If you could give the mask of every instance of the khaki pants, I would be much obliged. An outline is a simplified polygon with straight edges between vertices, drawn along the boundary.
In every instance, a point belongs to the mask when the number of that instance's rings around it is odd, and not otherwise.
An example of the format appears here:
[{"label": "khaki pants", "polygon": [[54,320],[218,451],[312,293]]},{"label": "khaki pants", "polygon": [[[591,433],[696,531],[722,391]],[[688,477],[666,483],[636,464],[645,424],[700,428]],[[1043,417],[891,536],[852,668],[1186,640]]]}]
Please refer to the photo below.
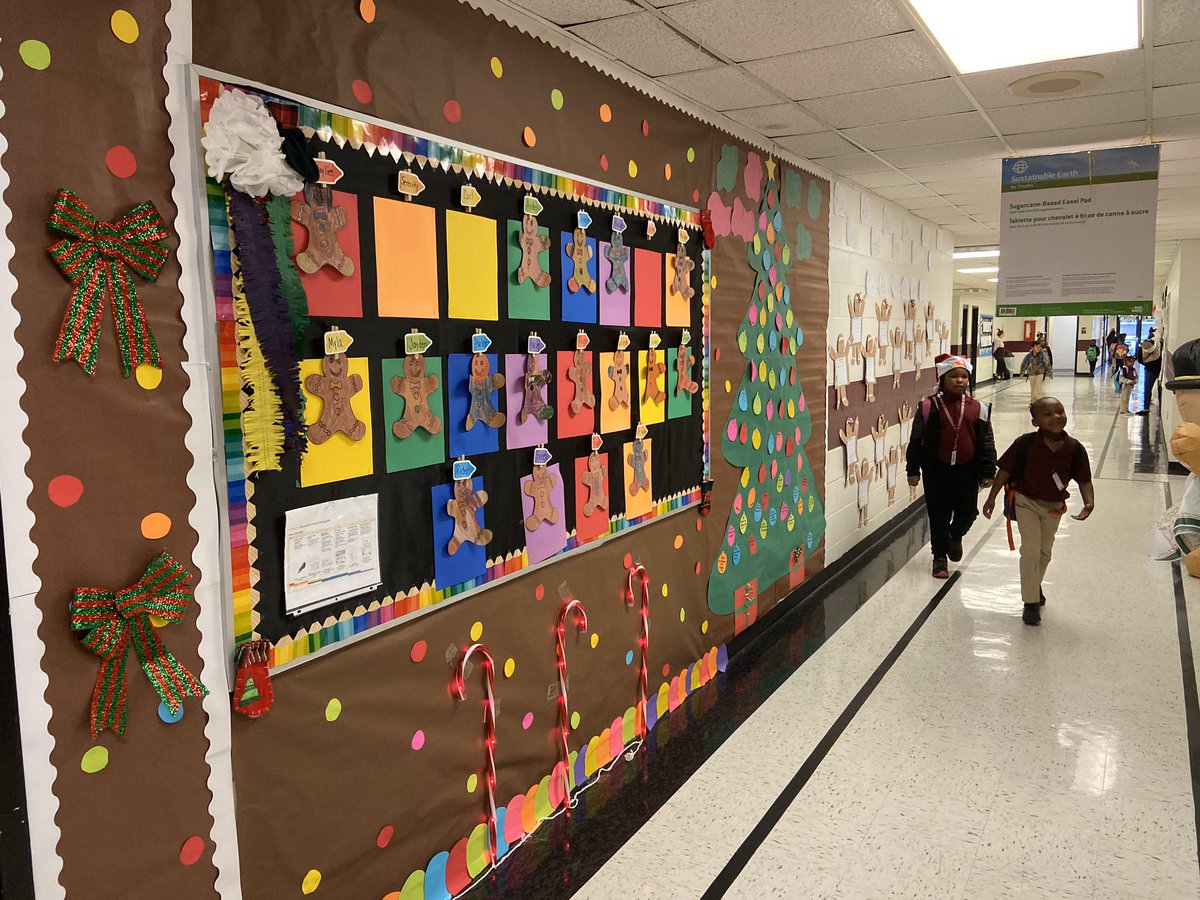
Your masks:
[{"label": "khaki pants", "polygon": [[1038,604],[1040,597],[1040,588],[1051,558],[1055,536],[1065,510],[1062,504],[1048,504],[1028,497],[1017,491],[1015,502],[1017,524],[1021,540],[1020,551],[1020,576],[1022,601],[1026,604]]},{"label": "khaki pants", "polygon": [[1041,374],[1030,374],[1028,378],[1030,390],[1030,402],[1038,401],[1043,395],[1043,385],[1045,376]]},{"label": "khaki pants", "polygon": [[1120,403],[1120,410],[1128,413],[1134,384],[1133,383],[1121,384]]}]

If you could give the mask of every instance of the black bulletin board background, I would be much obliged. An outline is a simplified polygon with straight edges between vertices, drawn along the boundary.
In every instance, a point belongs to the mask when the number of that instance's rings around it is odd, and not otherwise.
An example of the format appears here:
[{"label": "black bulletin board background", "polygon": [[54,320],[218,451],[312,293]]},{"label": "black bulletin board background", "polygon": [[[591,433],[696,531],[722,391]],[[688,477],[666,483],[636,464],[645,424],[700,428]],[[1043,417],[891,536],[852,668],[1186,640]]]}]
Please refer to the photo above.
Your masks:
[{"label": "black bulletin board background", "polygon": [[[308,148],[337,162],[345,173],[334,190],[357,194],[363,318],[312,318],[306,337],[305,357],[322,357],[324,333],[334,324],[354,336],[348,356],[369,358],[374,475],[316,486],[299,488],[299,454],[290,451],[283,459],[283,471],[254,474],[253,496],[259,621],[255,630],[272,641],[333,616],[434,581],[431,487],[452,482],[447,429],[443,427],[447,463],[396,473],[386,472],[386,444],[392,423],[384,420],[381,360],[403,357],[403,336],[416,327],[434,340],[426,355],[444,359],[451,353],[470,353],[471,334],[480,326],[493,341],[488,353],[503,354],[526,352],[528,333],[536,330],[547,344],[548,368],[554,372],[556,351],[573,349],[579,328],[587,330],[593,359],[593,387],[600,404],[600,353],[614,351],[622,329],[631,337],[631,429],[604,434],[603,452],[609,453],[609,514],[624,513],[622,444],[633,439],[638,420],[637,353],[647,348],[651,331],[661,334],[660,359],[666,363],[666,350],[679,345],[683,328],[623,328],[561,321],[562,233],[573,230],[578,209],[586,209],[594,219],[587,235],[597,240],[597,282],[607,277],[609,264],[599,254],[599,241],[611,238],[611,211],[571,198],[563,198],[435,167],[397,165],[390,157],[312,139]],[[285,513],[290,509],[370,493],[378,493],[382,586],[375,591],[298,615],[285,616],[282,584]],[[397,173],[406,167],[420,175],[426,189],[411,202],[436,208],[440,318],[436,320],[377,316],[373,196],[402,199],[395,189]],[[469,181],[483,197],[474,214],[497,219],[499,322],[448,319],[444,210],[459,210],[459,189]],[[507,219],[520,220],[526,194],[535,193],[544,208],[537,221],[550,232],[550,321],[508,318]],[[495,535],[484,551],[491,560],[525,547],[519,479],[532,471],[533,447],[507,451],[502,432],[499,452],[470,456],[489,496],[483,519]],[[703,471],[702,405],[699,391],[693,398],[691,416],[646,426],[653,447],[652,480],[655,501],[699,485]],[[567,532],[574,530],[574,459],[590,453],[590,437],[557,438],[558,400],[554,381],[546,391],[556,416],[548,422],[548,446],[563,475]],[[622,210],[626,222],[625,243],[630,249],[630,305],[634,281],[633,247],[649,248],[664,254],[676,251],[678,225],[660,221],[654,238],[646,238],[647,218]],[[698,383],[702,377],[702,240],[694,228],[686,248],[693,259],[690,346],[697,359],[691,374]],[[501,389],[497,407],[512,418]],[[448,394],[443,387],[444,415],[448,415]],[[666,372],[660,386],[669,389]]]}]

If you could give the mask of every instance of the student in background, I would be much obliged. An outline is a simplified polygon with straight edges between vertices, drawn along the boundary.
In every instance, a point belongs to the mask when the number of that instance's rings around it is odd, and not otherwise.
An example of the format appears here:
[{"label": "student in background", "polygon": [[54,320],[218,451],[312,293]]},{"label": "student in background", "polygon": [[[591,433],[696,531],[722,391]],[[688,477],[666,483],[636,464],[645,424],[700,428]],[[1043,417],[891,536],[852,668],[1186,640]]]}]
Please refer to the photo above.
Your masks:
[{"label": "student in background", "polygon": [[1005,358],[1007,354],[1005,347],[1004,336],[1004,330],[997,330],[995,339],[993,344],[992,353],[995,366],[995,379],[1000,381],[1008,380],[1011,376],[1007,366]]},{"label": "student in background", "polygon": [[1139,345],[1137,352],[1136,359],[1143,367],[1144,380],[1143,385],[1143,401],[1142,408],[1137,415],[1142,416],[1148,415],[1151,404],[1153,388],[1160,374],[1162,365],[1161,346],[1156,336],[1155,331],[1152,327],[1146,340]]},{"label": "student in background", "polygon": [[1031,402],[1042,398],[1044,379],[1053,377],[1053,367],[1050,358],[1041,342],[1035,341],[1021,363],[1020,374],[1029,380]]},{"label": "student in background", "polygon": [[1096,365],[1100,355],[1100,350],[1096,344],[1092,343],[1086,349],[1085,354],[1089,367],[1089,374],[1094,375],[1095,373]]},{"label": "student in background", "polygon": [[1130,415],[1129,405],[1134,387],[1138,380],[1135,358],[1127,355],[1120,359],[1117,375],[1117,380],[1120,390],[1120,415]]}]

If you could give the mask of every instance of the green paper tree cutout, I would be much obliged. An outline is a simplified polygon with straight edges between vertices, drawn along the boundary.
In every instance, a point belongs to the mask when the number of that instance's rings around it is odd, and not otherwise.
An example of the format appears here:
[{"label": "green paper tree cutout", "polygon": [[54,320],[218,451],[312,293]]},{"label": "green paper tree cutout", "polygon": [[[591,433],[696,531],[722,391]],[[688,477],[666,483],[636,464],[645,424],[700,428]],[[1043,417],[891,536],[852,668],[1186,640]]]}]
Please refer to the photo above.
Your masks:
[{"label": "green paper tree cutout", "polygon": [[795,317],[787,276],[794,259],[787,237],[774,159],[767,162],[768,179],[759,208],[755,233],[747,248],[748,261],[756,277],[747,312],[737,332],[737,346],[747,362],[722,439],[722,451],[728,463],[742,469],[725,532],[709,578],[708,603],[711,611],[720,615],[746,611],[737,609],[736,593],[755,578],[761,592],[790,572],[797,549],[807,558],[824,537],[825,515],[816,479],[803,449],[813,427],[796,367],[796,356],[803,343],[803,334]]}]

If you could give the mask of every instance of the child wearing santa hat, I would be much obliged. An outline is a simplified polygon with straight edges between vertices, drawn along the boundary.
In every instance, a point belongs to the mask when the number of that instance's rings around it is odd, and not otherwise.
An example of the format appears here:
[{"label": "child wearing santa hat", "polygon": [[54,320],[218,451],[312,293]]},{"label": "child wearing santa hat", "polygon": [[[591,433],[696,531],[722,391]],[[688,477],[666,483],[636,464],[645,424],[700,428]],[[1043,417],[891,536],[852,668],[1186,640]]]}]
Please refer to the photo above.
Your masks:
[{"label": "child wearing santa hat", "polygon": [[963,538],[978,515],[977,495],[980,487],[990,487],[996,471],[996,453],[990,417],[991,406],[968,395],[972,365],[962,356],[941,355],[935,359],[939,391],[922,400],[915,420],[906,458],[909,485],[914,487],[924,479],[925,498],[930,524],[933,578],[949,578],[948,562],[962,560]]}]

